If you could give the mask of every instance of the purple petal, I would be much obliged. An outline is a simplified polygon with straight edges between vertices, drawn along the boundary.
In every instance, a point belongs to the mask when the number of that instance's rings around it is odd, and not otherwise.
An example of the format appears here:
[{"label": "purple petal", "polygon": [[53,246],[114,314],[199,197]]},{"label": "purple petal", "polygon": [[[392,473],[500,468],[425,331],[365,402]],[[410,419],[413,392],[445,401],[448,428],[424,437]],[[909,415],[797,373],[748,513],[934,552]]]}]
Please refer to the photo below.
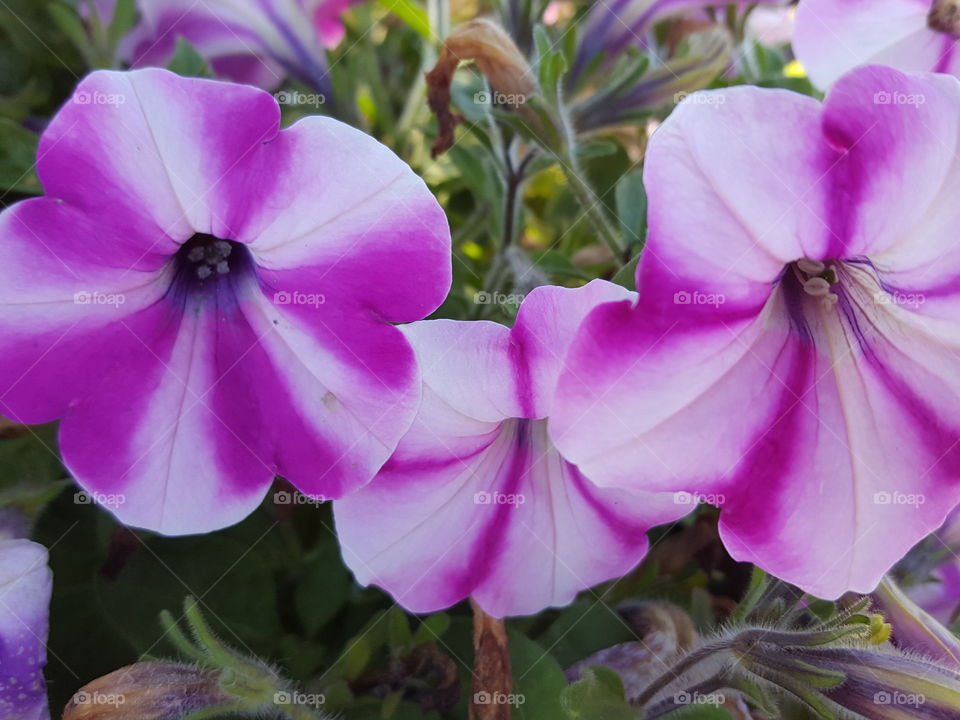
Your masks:
[{"label": "purple petal", "polygon": [[805,0],[798,6],[794,42],[796,55],[816,85],[824,90],[849,71],[859,66],[873,64],[890,66],[904,71],[957,72],[960,68],[954,53],[955,39],[931,30],[926,23],[932,4],[929,0]]}]

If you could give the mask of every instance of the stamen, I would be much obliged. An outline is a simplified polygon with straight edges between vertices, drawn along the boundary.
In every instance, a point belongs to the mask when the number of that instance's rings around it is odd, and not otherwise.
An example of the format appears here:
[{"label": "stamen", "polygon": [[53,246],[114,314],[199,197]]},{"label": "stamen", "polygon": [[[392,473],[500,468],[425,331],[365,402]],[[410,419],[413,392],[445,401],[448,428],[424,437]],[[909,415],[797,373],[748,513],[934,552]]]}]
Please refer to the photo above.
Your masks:
[{"label": "stamen", "polygon": [[814,276],[822,274],[826,269],[826,265],[820,261],[803,258],[796,263],[799,270],[809,276]]},{"label": "stamen", "polygon": [[215,290],[220,280],[233,286],[248,272],[254,269],[251,254],[243,244],[235,241],[227,240],[206,233],[197,233],[183,243],[177,253],[174,261],[176,268],[178,288],[183,291]]},{"label": "stamen", "polygon": [[805,292],[812,297],[819,298],[827,308],[832,308],[838,301],[838,296],[830,290],[839,281],[835,268],[821,261],[807,258],[803,258],[791,264],[793,273]]},{"label": "stamen", "polygon": [[803,285],[805,292],[814,297],[823,297],[829,295],[831,287],[830,283],[822,277],[813,277],[806,280]]},{"label": "stamen", "polygon": [[186,260],[194,265],[193,271],[198,279],[203,280],[214,274],[225,275],[230,272],[231,266],[229,259],[233,252],[233,246],[231,242],[216,238],[210,235],[198,234],[189,240],[184,246]]}]

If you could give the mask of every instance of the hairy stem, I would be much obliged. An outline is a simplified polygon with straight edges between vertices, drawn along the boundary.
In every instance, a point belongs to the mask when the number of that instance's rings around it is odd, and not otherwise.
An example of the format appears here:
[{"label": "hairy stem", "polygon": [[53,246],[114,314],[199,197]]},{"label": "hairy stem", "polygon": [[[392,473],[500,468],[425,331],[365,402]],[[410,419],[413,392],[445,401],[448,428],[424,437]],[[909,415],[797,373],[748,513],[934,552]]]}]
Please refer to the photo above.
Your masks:
[{"label": "hairy stem", "polygon": [[720,652],[730,649],[731,645],[730,639],[709,644],[686,654],[683,658],[650,684],[631,704],[640,707],[645,707],[660,692],[672,683],[681,679],[683,675],[700,663]]}]

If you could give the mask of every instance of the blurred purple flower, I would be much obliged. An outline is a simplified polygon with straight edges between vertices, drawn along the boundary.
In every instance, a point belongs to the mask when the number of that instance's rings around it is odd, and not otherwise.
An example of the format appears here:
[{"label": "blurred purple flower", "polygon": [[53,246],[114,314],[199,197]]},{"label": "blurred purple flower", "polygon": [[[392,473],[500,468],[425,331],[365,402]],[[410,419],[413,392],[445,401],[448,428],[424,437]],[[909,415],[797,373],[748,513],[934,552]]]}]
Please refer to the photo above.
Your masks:
[{"label": "blurred purple flower", "polygon": [[953,626],[960,617],[960,511],[954,511],[947,519],[943,526],[933,534],[929,551],[943,554],[943,561],[929,573],[929,580],[917,584],[905,589],[908,596],[921,607],[944,625]]},{"label": "blurred purple flower", "polygon": [[825,89],[851,69],[865,64],[883,64],[905,71],[925,71],[960,75],[960,50],[956,44],[960,35],[960,2],[956,0],[803,0],[798,7],[794,45],[797,56],[812,80],[818,87]]},{"label": "blurred purple flower", "polygon": [[443,301],[451,281],[450,238],[445,215],[430,191],[402,160],[373,138],[330,118],[310,116],[281,131],[278,101],[257,88],[148,70],[94,73],[84,79],[41,137],[37,172],[47,195],[12,205],[0,215],[0,324],[5,346],[0,362],[0,413],[24,423],[60,420],[60,447],[66,467],[90,495],[126,523],[173,535],[209,531],[240,521],[260,503],[277,473],[317,500],[338,497],[370,481],[413,421],[421,392],[413,350],[393,323],[422,319]]},{"label": "blurred purple flower", "polygon": [[[122,45],[122,56],[135,67],[164,66],[172,56],[178,37],[183,37],[208,61],[217,76],[273,90],[289,75],[325,93],[329,93],[330,87],[325,49],[337,46],[345,33],[340,17],[352,0],[177,0],[137,0],[141,21]],[[99,9],[107,18],[112,15],[115,0],[97,0]]]},{"label": "blurred purple flower", "polygon": [[934,617],[919,606],[888,576],[880,584],[873,596],[875,602],[887,622],[892,625],[892,637],[896,645],[902,649],[932,658],[946,665],[960,669],[960,639]]},{"label": "blurred purple flower", "polygon": [[43,672],[46,661],[46,648],[49,606],[52,587],[52,574],[47,565],[47,552],[44,547],[28,540],[0,540],[0,720],[48,720],[49,716]]}]

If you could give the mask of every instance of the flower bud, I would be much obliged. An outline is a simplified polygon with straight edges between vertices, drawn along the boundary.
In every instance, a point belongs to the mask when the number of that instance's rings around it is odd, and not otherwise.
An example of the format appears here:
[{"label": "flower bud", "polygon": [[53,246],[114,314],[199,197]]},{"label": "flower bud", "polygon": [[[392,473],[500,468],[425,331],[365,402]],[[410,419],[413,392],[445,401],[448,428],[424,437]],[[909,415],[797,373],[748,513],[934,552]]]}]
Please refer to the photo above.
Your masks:
[{"label": "flower bud", "polygon": [[222,690],[219,672],[182,664],[151,662],[141,662],[120,669],[93,681],[79,690],[64,709],[63,720],[178,720],[198,711],[219,708],[226,714],[238,707],[237,699]]},{"label": "flower bud", "polygon": [[890,647],[832,647],[796,645],[786,649],[773,643],[758,642],[751,644],[742,644],[737,648],[740,667],[762,682],[776,686],[802,700],[821,714],[828,716],[845,710],[873,720],[930,720],[954,717],[960,704],[960,671],[923,659],[901,653]]},{"label": "flower bud", "polygon": [[902,649],[924,655],[960,670],[960,640],[952,632],[919,606],[902,591],[891,578],[887,576],[873,594],[874,601],[893,627],[892,636],[894,643]]},{"label": "flower bud", "polygon": [[810,659],[826,669],[841,672],[847,677],[841,686],[825,691],[826,696],[839,706],[875,720],[916,720],[955,717],[960,706],[960,672],[917,658],[888,650],[841,649],[817,650]]}]

